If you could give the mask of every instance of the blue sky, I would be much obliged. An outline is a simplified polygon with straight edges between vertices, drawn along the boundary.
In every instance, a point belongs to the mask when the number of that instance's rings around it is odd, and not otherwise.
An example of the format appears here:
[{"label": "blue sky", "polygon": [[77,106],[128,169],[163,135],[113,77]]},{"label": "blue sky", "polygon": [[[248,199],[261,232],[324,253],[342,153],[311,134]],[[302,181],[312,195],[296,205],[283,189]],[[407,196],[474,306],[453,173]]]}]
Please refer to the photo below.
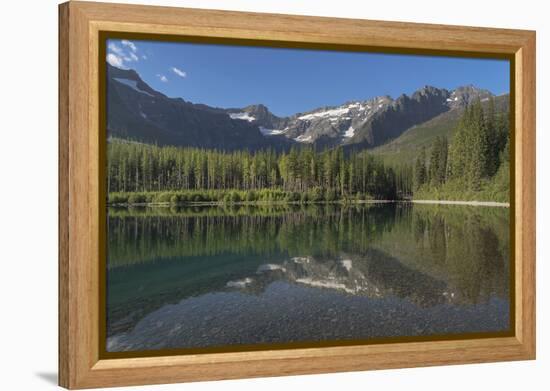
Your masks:
[{"label": "blue sky", "polygon": [[509,92],[509,62],[505,60],[473,59],[445,57],[380,54],[294,49],[286,49],[146,41],[107,40],[107,60],[114,66],[135,69],[146,83],[155,89],[171,97],[180,97],[188,101],[220,107],[243,107],[250,104],[264,103],[274,114],[283,116],[306,111],[322,106],[338,105],[351,100],[363,100],[382,95],[388,95],[394,98],[403,93],[409,94],[426,85],[450,89],[469,84],[488,89],[496,95]]}]

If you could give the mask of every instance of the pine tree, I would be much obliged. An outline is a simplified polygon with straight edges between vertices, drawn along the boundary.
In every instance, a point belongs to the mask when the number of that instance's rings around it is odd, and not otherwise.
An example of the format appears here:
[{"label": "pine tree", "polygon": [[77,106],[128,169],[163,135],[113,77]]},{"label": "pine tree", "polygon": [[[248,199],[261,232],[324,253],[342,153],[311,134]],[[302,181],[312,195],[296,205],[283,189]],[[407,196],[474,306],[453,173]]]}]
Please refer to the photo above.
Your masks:
[{"label": "pine tree", "polygon": [[422,147],[421,151],[417,157],[415,164],[414,178],[415,190],[418,190],[421,186],[425,184],[427,179],[426,164],[426,154],[425,147]]},{"label": "pine tree", "polygon": [[486,123],[481,103],[478,99],[473,105],[470,114],[470,119],[467,130],[468,151],[467,158],[467,175],[469,188],[474,191],[480,190],[482,178],[487,177],[489,157],[489,149]]},{"label": "pine tree", "polygon": [[448,142],[446,137],[441,137],[440,141],[439,165],[437,174],[439,183],[441,184],[446,182],[447,167],[448,155]]},{"label": "pine tree", "polygon": [[454,139],[449,152],[449,160],[447,170],[447,177],[457,179],[464,178],[466,174],[467,150],[468,149],[467,130],[470,117],[470,107],[466,107],[454,133],[455,133]]},{"label": "pine tree", "polygon": [[429,163],[428,175],[427,182],[431,183],[432,185],[437,186],[441,183],[439,174],[440,170],[441,152],[442,147],[441,146],[440,138],[441,137],[437,136],[432,145]]}]

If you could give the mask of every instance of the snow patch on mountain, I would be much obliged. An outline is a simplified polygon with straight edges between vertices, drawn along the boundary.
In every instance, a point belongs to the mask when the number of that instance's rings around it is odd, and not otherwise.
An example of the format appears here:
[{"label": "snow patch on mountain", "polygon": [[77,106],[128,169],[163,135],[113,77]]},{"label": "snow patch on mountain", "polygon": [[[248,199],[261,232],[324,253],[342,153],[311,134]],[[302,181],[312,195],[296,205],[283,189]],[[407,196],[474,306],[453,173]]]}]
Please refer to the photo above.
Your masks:
[{"label": "snow patch on mountain", "polygon": [[303,120],[311,120],[316,118],[331,117],[335,117],[343,115],[348,113],[349,111],[349,107],[342,107],[338,108],[320,111],[304,115],[298,117],[298,119]]},{"label": "snow patch on mountain", "polygon": [[299,141],[297,142],[307,143],[312,141],[312,136],[301,135],[297,137],[293,140]]},{"label": "snow patch on mountain", "polygon": [[350,126],[346,131],[344,134],[344,137],[349,138],[353,137],[355,133],[355,128],[354,130],[353,126]]},{"label": "snow patch on mountain", "polygon": [[153,95],[145,91],[140,89],[137,85],[137,81],[129,79],[121,78],[112,78],[116,81],[131,88],[136,91],[145,94],[149,96],[154,97]]},{"label": "snow patch on mountain", "polygon": [[259,128],[261,133],[264,135],[268,136],[284,134],[285,132],[285,130],[277,129],[270,129],[260,126]]},{"label": "snow patch on mountain", "polygon": [[245,112],[241,112],[239,113],[230,113],[229,116],[233,119],[245,120],[249,122],[252,122],[256,120],[256,118],[252,116],[248,115],[250,114]]}]

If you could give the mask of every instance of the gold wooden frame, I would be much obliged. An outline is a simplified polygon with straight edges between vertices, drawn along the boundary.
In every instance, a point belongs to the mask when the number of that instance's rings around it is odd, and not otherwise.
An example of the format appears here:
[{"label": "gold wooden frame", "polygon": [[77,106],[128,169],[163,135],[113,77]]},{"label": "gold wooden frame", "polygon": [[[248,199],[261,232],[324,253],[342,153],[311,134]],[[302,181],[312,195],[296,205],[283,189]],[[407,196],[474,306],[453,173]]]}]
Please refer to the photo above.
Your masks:
[{"label": "gold wooden frame", "polygon": [[[71,2],[59,6],[59,334],[59,384],[68,388],[83,388],[315,373],[514,360],[535,359],[535,32],[529,31],[266,14],[82,2]],[[104,157],[100,139],[99,38],[103,31],[140,34],[161,34],[173,37],[184,36],[207,40],[227,39],[254,42],[277,42],[279,46],[347,48],[351,50],[370,50],[390,52],[485,56],[510,58],[514,67],[512,81],[514,139],[513,144],[514,174],[511,212],[515,221],[512,246],[515,260],[513,306],[515,322],[514,336],[420,342],[284,349],[241,352],[211,353],[153,357],[101,359],[99,349],[100,332],[98,326],[101,314],[99,306],[101,239],[102,185],[100,179]]]}]

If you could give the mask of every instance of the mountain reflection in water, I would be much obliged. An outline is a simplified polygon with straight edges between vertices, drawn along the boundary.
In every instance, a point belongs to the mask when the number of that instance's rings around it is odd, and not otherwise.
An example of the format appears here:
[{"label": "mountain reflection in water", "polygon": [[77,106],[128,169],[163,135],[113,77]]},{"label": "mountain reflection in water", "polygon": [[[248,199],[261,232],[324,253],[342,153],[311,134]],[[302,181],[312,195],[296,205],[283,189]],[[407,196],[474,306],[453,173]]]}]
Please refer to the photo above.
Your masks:
[{"label": "mountain reflection in water", "polygon": [[332,341],[394,337],[506,331],[510,328],[509,275],[509,209],[458,206],[386,204],[346,206],[336,205],[260,207],[216,207],[129,209],[109,209],[109,231],[107,285],[107,351],[121,351],[215,347],[274,343]]}]

